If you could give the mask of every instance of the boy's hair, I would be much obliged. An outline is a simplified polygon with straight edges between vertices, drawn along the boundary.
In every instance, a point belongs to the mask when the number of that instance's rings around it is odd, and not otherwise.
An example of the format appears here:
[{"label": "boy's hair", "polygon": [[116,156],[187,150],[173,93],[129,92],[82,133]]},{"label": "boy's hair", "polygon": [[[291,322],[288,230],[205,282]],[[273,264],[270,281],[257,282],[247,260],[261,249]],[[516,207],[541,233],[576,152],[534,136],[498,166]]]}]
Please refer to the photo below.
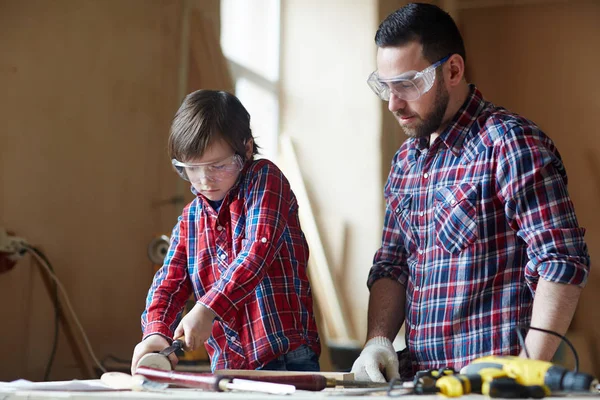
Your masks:
[{"label": "boy's hair", "polygon": [[375,36],[375,42],[378,47],[386,47],[401,46],[413,41],[418,41],[422,46],[423,55],[429,62],[433,63],[450,54],[460,54],[466,64],[466,54],[462,37],[454,21],[448,13],[435,5],[422,3],[411,3],[390,14],[380,25]]},{"label": "boy's hair", "polygon": [[[168,145],[169,157],[185,162],[202,156],[209,145],[216,139],[222,139],[229,144],[236,153],[246,159],[246,150],[245,145],[247,141],[253,138],[250,126],[250,116],[248,112],[236,96],[224,91],[204,90],[198,90],[187,95],[177,112],[172,122]],[[258,154],[258,146],[253,142],[253,155]]]}]

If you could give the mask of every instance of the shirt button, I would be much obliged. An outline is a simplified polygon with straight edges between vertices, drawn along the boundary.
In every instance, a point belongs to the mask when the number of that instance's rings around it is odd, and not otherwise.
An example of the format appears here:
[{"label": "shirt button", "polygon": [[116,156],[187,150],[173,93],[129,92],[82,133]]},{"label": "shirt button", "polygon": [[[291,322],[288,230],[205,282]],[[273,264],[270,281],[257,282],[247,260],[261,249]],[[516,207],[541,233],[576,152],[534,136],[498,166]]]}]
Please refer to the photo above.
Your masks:
[{"label": "shirt button", "polygon": [[427,172],[423,174],[423,176],[426,180],[429,176],[429,175]]},{"label": "shirt button", "polygon": [[419,216],[423,217],[425,213],[422,211],[420,213],[419,211]]},{"label": "shirt button", "polygon": [[424,251],[423,250],[419,248],[418,251],[418,253],[422,255]]},{"label": "shirt button", "polygon": [[454,205],[458,202],[454,199],[451,200],[451,205]]},{"label": "shirt button", "polygon": [[414,289],[415,291],[419,291],[420,289],[420,287],[419,286],[415,286]]},{"label": "shirt button", "polygon": [[396,208],[395,212],[398,213],[400,213],[400,208]]},{"label": "shirt button", "polygon": [[417,327],[413,324],[411,324],[411,329],[415,330],[416,328]]},{"label": "shirt button", "polygon": [[227,258],[226,254],[221,254],[220,257],[223,261],[224,260]]},{"label": "shirt button", "polygon": [[223,227],[219,225],[218,225],[216,229],[219,231],[222,231],[223,229]]},{"label": "shirt button", "polygon": [[264,243],[268,242],[267,241],[267,239],[268,238],[265,237],[261,238],[261,242]]}]

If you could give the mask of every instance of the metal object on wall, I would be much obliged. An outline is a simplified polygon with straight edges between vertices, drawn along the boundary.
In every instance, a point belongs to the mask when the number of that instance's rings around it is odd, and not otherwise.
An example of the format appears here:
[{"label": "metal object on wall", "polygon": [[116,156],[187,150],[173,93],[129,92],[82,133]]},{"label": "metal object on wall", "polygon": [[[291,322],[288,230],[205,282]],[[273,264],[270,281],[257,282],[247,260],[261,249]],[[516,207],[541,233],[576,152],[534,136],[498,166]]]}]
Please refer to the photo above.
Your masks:
[{"label": "metal object on wall", "polygon": [[147,253],[150,260],[155,264],[161,266],[168,251],[169,245],[169,237],[165,235],[162,235],[153,239],[152,239],[148,246]]}]

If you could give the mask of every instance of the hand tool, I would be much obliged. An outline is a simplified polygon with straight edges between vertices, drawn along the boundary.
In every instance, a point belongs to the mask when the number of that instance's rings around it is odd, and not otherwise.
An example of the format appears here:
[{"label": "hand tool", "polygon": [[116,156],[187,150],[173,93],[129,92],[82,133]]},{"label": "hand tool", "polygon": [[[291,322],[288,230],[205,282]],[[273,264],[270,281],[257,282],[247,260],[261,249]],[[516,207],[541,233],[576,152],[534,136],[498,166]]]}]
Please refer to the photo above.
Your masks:
[{"label": "hand tool", "polygon": [[164,370],[172,370],[173,366],[168,356],[176,351],[183,350],[184,348],[184,341],[183,336],[174,340],[171,345],[161,351],[157,352],[148,353],[141,357],[138,363],[136,368],[142,366]]},{"label": "hand tool", "polygon": [[[193,377],[208,378],[214,378],[218,376],[228,379],[242,379],[252,381],[256,381],[292,385],[298,390],[319,391],[329,387],[335,387],[339,386],[343,387],[366,388],[382,388],[387,387],[387,383],[379,383],[358,381],[340,380],[333,378],[329,378],[322,375],[291,371],[285,371],[288,373],[281,375],[268,375],[268,373],[274,371],[260,371],[266,374],[254,375],[247,375],[243,373],[234,373],[216,374],[204,373],[182,372],[177,371],[176,376],[182,378]],[[140,367],[141,369],[135,372],[152,379],[151,375],[154,369],[145,367]],[[275,371],[278,373],[282,371]]]},{"label": "hand tool", "polygon": [[197,388],[206,390],[219,392],[236,390],[276,394],[290,394],[295,392],[296,388],[292,385],[276,383],[256,381],[244,379],[230,378],[226,376],[220,376],[178,372],[161,370],[141,366],[136,369],[136,375],[139,375],[154,382],[171,384],[191,388]]}]

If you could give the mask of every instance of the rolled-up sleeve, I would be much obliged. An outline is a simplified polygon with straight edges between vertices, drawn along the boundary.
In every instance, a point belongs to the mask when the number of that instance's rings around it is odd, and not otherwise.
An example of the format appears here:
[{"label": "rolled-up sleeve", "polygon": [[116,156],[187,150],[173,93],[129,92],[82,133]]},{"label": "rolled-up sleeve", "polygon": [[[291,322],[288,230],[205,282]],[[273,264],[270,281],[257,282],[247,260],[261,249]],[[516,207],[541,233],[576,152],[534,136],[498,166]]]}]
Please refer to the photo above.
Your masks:
[{"label": "rolled-up sleeve", "polygon": [[579,226],[573,204],[568,194],[566,173],[561,159],[553,144],[536,130],[530,127],[518,127],[504,135],[498,148],[497,181],[500,196],[504,204],[507,218],[511,227],[526,244],[529,261],[525,268],[525,278],[534,289],[539,278],[552,282],[576,285],[582,287],[586,284],[590,267],[590,258],[584,238],[585,230]]},{"label": "rolled-up sleeve", "polygon": [[408,280],[407,252],[404,247],[403,233],[396,219],[395,210],[391,203],[393,183],[396,175],[394,171],[398,154],[392,164],[392,170],[388,177],[384,192],[386,200],[386,207],[381,246],[375,254],[372,267],[369,272],[367,283],[369,290],[375,281],[382,278],[386,278],[393,279],[405,286]]}]

